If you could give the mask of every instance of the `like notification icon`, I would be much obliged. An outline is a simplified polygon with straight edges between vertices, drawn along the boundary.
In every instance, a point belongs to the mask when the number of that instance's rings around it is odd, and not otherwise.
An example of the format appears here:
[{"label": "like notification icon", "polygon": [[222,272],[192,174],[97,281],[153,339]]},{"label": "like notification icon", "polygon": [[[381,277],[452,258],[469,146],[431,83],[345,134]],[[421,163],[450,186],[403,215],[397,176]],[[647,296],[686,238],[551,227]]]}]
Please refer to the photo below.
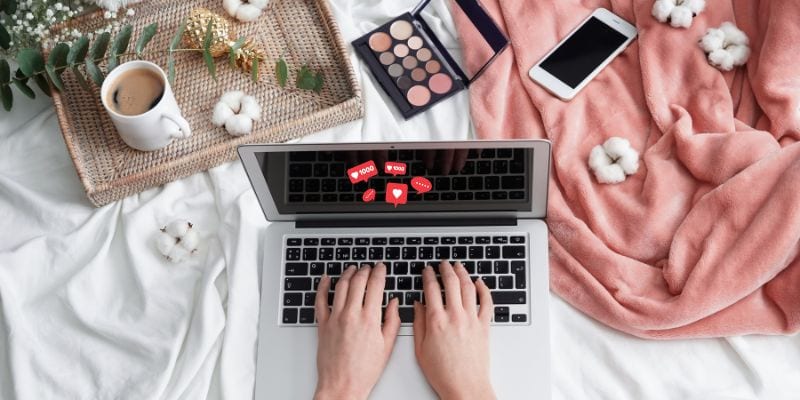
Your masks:
[{"label": "like notification icon", "polygon": [[408,164],[400,162],[394,162],[387,161],[385,164],[385,170],[384,170],[386,174],[390,174],[394,176],[401,175],[406,175],[407,165]]},{"label": "like notification icon", "polygon": [[386,190],[386,194],[385,201],[388,203],[393,204],[395,208],[400,204],[407,204],[408,185],[399,183],[387,183]]},{"label": "like notification icon", "polygon": [[347,170],[347,175],[353,185],[359,182],[366,182],[372,177],[377,175],[378,171],[374,162],[373,160],[360,164]]}]

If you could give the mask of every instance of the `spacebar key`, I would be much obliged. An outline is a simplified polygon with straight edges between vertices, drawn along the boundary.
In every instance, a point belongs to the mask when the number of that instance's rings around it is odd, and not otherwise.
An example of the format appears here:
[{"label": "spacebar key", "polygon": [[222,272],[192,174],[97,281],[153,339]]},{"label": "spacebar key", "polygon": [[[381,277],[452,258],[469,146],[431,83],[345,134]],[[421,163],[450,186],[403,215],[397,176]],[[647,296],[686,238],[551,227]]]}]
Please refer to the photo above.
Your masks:
[{"label": "spacebar key", "polygon": [[526,304],[526,291],[494,291],[491,293],[493,301],[495,305],[520,304]]}]

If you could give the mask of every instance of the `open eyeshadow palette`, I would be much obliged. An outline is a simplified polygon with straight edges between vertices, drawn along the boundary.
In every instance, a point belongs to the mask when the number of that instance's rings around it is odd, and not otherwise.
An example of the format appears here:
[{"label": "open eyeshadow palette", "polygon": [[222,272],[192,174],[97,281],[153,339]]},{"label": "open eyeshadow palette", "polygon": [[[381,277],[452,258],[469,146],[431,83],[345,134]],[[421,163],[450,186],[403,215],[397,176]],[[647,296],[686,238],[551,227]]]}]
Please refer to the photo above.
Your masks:
[{"label": "open eyeshadow palette", "polygon": [[478,78],[485,69],[508,44],[507,39],[477,0],[456,0],[455,2],[474,25],[494,52],[487,62],[469,79],[421,16],[422,11],[431,0],[423,0],[413,11],[399,16],[353,42],[355,50],[368,66],[375,77],[406,119],[410,118],[428,109],[437,103],[468,87],[471,82]]}]

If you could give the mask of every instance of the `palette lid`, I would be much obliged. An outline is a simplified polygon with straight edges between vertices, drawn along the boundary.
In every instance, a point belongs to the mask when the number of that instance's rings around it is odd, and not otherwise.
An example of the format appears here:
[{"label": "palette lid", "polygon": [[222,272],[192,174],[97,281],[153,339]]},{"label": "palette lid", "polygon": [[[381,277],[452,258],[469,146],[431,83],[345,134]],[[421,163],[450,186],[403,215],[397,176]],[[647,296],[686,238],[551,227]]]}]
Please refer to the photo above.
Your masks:
[{"label": "palette lid", "polygon": [[[508,45],[509,41],[492,18],[486,11],[479,0],[451,0],[451,3],[456,3],[463,13],[471,23],[477,32],[485,41],[486,53],[489,53],[486,61],[479,65],[476,72],[469,78],[465,74],[449,54],[445,54],[448,61],[455,70],[456,73],[465,81],[467,85],[479,78],[488,67]],[[429,4],[431,0],[423,0],[413,9],[412,14],[415,19],[424,22],[424,20],[421,16],[422,10]],[[461,19],[461,15],[456,14],[454,9],[454,19]],[[437,43],[442,51],[447,52],[440,43]],[[481,51],[475,53],[483,53],[482,49]]]}]

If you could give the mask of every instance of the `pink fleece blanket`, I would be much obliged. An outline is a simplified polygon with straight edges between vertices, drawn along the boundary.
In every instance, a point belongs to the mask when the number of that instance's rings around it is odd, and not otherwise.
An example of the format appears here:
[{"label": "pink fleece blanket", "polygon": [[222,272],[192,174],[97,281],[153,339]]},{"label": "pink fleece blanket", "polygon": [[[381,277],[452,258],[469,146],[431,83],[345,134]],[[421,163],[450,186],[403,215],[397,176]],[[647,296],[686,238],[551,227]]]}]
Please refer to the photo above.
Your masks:
[{"label": "pink fleece blanket", "polygon": [[[546,138],[554,143],[549,212],[552,290],[585,313],[614,328],[645,338],[709,337],[756,333],[786,334],[800,331],[800,23],[800,0],[711,1],[689,29],[675,29],[651,17],[652,0],[588,0],[520,1],[482,0],[485,6],[509,36],[513,44],[471,88],[471,115],[481,139]],[[572,101],[560,102],[528,78],[528,69],[596,7],[605,7],[637,25],[639,38]],[[627,138],[642,155],[640,170],[619,185],[599,185],[587,165],[589,151],[612,135]],[[731,20],[750,37],[752,55],[745,67],[724,73],[709,65],[697,43],[708,27],[716,27]],[[460,28],[467,67],[476,65],[483,55],[472,30]]]}]

